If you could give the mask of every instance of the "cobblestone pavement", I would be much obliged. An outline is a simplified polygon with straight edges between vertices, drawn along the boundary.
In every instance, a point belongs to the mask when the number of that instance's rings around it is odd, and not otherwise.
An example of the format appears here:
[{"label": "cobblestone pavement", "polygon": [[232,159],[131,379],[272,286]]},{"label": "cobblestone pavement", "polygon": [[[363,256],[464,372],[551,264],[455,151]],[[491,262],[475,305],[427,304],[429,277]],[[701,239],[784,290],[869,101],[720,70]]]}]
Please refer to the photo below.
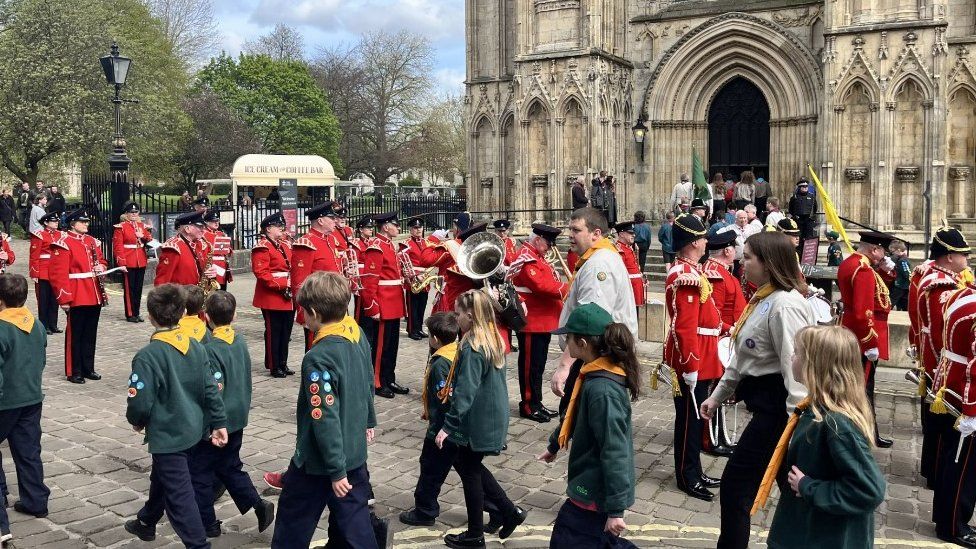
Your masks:
[{"label": "cobblestone pavement", "polygon": [[[101,317],[96,366],[104,379],[82,385],[66,383],[63,373],[63,336],[51,336],[47,350],[48,366],[44,374],[43,457],[48,485],[52,491],[47,519],[35,519],[9,510],[15,547],[181,547],[165,519],[160,525],[155,543],[134,542],[121,526],[142,506],[148,487],[149,457],[141,438],[125,422],[126,382],[132,355],[149,340],[151,325],[125,323],[120,294],[116,290]],[[452,473],[441,496],[442,514],[434,528],[407,528],[395,521],[398,513],[411,507],[425,423],[420,420],[419,390],[427,353],[426,342],[414,342],[402,335],[397,373],[399,382],[413,389],[410,395],[375,401],[379,424],[376,441],[369,449],[369,464],[377,500],[377,513],[390,518],[396,531],[393,544],[401,549],[443,546],[439,537],[462,527],[466,521],[459,478]],[[627,537],[642,547],[713,547],[719,531],[719,505],[690,498],[678,491],[673,480],[672,433],[673,407],[665,391],[649,392],[635,404],[633,418],[637,472],[637,500],[626,517],[629,528]],[[932,492],[920,488],[917,478],[920,442],[917,432],[917,410],[910,386],[894,371],[880,382],[879,406],[882,432],[896,440],[894,448],[875,453],[889,482],[887,499],[876,515],[877,545],[891,547],[942,547],[931,523]],[[250,343],[254,376],[253,403],[242,452],[245,467],[262,493],[276,501],[276,495],[260,480],[264,472],[285,469],[293,451],[297,378],[274,379],[267,376],[261,362],[262,323],[259,311],[250,306],[254,277],[242,275],[230,286],[240,304],[237,329]],[[513,403],[507,452],[485,461],[514,501],[530,511],[527,523],[504,543],[489,535],[490,547],[546,547],[552,522],[565,496],[565,455],[550,466],[535,460],[554,424],[539,425],[519,418]],[[268,547],[271,530],[259,535],[253,513],[240,516],[228,496],[219,501],[217,512],[225,533],[214,541],[214,547]],[[772,516],[767,510],[753,520],[754,546],[761,547]],[[19,258],[11,272],[26,274],[27,243],[19,241],[13,244]],[[289,365],[296,368],[301,362],[301,331],[294,330]],[[4,448],[11,505],[17,498],[15,476],[8,449]],[[708,475],[720,476],[724,460],[703,456]],[[509,367],[509,391],[514,401],[518,386],[515,371]],[[326,523],[324,517],[315,539],[324,541]],[[546,405],[556,407],[555,395],[546,394]],[[33,294],[28,306],[36,306]]]}]

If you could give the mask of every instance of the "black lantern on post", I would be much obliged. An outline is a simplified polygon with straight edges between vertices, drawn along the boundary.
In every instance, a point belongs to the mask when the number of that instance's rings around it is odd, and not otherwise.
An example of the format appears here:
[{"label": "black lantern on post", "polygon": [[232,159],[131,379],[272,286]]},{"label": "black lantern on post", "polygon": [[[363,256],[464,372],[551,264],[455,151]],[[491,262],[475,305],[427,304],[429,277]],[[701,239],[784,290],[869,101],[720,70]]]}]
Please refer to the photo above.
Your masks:
[{"label": "black lantern on post", "polygon": [[112,142],[112,150],[108,158],[109,169],[112,180],[112,219],[118,218],[125,202],[129,200],[129,184],[127,180],[128,169],[131,162],[126,150],[126,142],[122,134],[121,125],[121,103],[126,102],[138,103],[134,100],[125,100],[120,97],[121,89],[125,85],[132,59],[120,55],[117,43],[113,41],[110,54],[100,58],[100,63],[108,83],[114,86],[115,95],[113,100],[115,121],[115,132]]},{"label": "black lantern on post", "polygon": [[635,141],[640,151],[641,162],[644,162],[644,144],[648,128],[645,126],[643,116],[638,118],[637,123],[632,128]]}]

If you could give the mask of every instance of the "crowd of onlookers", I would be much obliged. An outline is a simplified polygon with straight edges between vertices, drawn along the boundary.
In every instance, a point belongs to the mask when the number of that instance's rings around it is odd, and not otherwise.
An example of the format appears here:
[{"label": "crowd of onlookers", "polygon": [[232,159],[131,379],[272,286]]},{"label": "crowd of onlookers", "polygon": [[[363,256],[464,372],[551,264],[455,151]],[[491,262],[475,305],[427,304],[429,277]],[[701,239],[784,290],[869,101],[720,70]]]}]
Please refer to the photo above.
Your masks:
[{"label": "crowd of onlookers", "polygon": [[573,210],[585,207],[593,207],[603,212],[610,226],[616,225],[617,218],[616,182],[614,176],[608,174],[606,170],[601,170],[597,176],[592,179],[589,191],[585,188],[585,176],[578,176],[572,188],[572,200]]},{"label": "crowd of onlookers", "polygon": [[66,202],[64,196],[57,185],[46,186],[43,181],[38,180],[32,188],[28,182],[23,182],[15,191],[8,187],[0,188],[0,223],[3,233],[10,234],[10,227],[15,222],[23,228],[25,232],[40,230],[39,218],[48,212],[55,212],[61,215],[66,211]]}]

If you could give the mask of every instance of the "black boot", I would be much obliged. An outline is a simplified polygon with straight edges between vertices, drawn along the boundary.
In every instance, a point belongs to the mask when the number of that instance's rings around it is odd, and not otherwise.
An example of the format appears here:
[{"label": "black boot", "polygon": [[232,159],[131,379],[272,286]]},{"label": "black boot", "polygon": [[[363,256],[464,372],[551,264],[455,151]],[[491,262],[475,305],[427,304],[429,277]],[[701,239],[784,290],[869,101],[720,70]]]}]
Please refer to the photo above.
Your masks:
[{"label": "black boot", "polygon": [[474,536],[466,531],[459,534],[449,534],[445,536],[444,541],[447,546],[453,549],[478,548],[485,548],[485,543],[484,536]]}]

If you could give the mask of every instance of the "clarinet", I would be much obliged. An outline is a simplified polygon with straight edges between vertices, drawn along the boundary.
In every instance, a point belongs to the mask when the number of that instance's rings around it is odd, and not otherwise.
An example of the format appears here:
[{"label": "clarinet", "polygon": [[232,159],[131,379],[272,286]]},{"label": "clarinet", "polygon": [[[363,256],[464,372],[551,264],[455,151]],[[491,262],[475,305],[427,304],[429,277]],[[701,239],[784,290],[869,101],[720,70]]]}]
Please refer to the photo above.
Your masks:
[{"label": "clarinet", "polygon": [[96,245],[90,242],[89,246],[90,258],[92,266],[95,283],[100,295],[101,305],[104,306],[108,304],[108,298],[103,281],[94,270],[95,266],[99,264]]}]

